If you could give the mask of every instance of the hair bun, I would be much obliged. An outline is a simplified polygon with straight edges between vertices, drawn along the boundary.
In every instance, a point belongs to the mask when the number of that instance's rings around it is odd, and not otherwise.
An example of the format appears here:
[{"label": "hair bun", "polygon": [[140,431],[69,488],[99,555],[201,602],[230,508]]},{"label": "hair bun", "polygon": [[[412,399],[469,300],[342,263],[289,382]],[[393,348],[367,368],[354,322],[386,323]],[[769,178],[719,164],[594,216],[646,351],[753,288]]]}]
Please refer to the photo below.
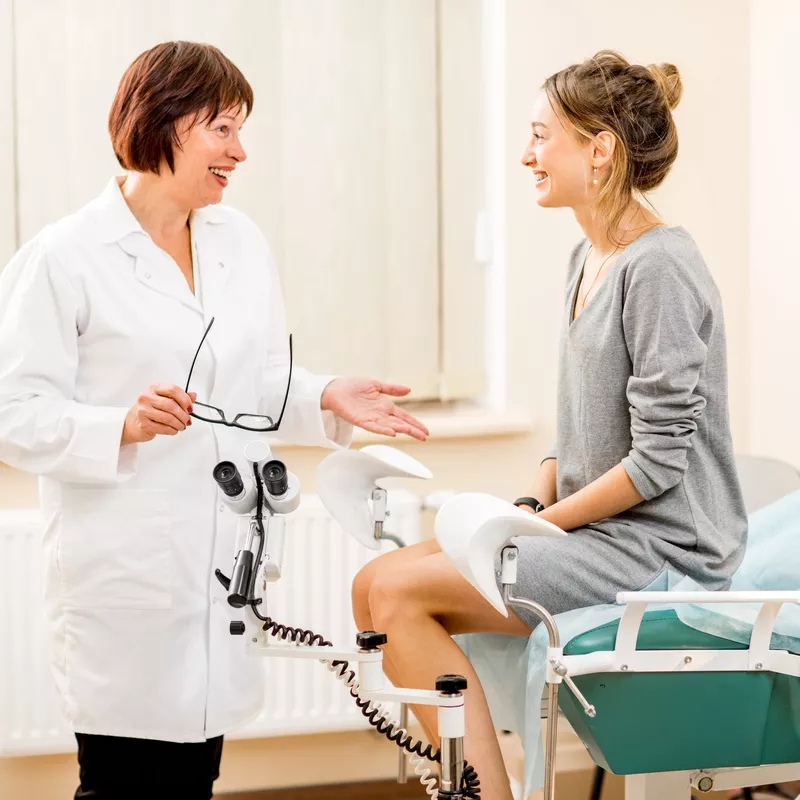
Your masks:
[{"label": "hair bun", "polygon": [[678,105],[682,96],[683,91],[683,87],[679,71],[675,65],[668,63],[661,64],[650,64],[647,68],[660,87],[664,95],[670,109],[674,110]]}]

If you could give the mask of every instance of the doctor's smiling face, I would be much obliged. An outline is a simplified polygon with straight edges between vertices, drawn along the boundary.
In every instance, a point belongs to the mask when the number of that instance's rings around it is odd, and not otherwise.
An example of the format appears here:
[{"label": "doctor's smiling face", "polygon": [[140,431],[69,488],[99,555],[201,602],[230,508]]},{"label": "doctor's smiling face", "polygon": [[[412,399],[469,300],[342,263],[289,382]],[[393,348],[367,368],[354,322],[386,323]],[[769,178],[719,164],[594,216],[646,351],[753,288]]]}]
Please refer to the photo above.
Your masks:
[{"label": "doctor's smiling face", "polygon": [[198,208],[221,202],[224,190],[233,176],[233,171],[248,157],[239,138],[246,114],[242,108],[230,108],[219,112],[216,116],[205,114],[187,116],[176,124],[178,143],[174,148],[174,171],[164,162],[160,173],[163,178],[173,183],[173,193],[189,208]]},{"label": "doctor's smiling face", "polygon": [[243,74],[224,54],[211,45],[181,41],[161,43],[141,54],[123,75],[109,114],[109,130],[117,159],[124,169],[136,174],[136,185],[156,188],[174,204],[187,211],[218,203],[235,170],[247,157],[240,138],[242,125],[253,108],[253,91]]}]

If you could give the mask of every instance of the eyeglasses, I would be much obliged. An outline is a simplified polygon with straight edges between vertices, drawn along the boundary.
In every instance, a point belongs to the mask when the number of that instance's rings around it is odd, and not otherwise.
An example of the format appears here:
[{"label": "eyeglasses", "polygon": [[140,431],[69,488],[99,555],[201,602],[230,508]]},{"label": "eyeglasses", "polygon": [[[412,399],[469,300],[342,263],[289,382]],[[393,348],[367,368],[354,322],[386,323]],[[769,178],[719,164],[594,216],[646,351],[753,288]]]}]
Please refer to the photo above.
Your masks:
[{"label": "eyeglasses", "polygon": [[[292,337],[290,333],[289,338],[289,375],[281,410],[277,422],[267,415],[243,413],[237,414],[231,422],[227,420],[223,411],[216,407],[198,402],[193,402],[194,410],[190,415],[191,417],[214,424],[221,424],[246,430],[260,432],[270,432],[279,430],[288,399],[292,375]],[[206,329],[195,353],[186,382],[185,391],[188,394],[190,382],[197,358],[204,342],[214,322],[212,317]]]}]

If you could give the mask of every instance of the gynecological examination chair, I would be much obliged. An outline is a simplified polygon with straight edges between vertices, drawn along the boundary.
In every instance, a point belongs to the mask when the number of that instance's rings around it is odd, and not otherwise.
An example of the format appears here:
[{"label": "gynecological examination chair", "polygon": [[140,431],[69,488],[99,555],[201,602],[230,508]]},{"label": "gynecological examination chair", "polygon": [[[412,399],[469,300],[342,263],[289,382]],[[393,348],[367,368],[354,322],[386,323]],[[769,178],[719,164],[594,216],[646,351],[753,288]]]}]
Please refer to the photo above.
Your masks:
[{"label": "gynecological examination chair", "polygon": [[[525,737],[527,786],[536,786],[537,743],[540,709],[547,720],[543,762],[546,799],[554,797],[556,727],[559,709],[601,769],[626,776],[626,800],[687,800],[708,792],[800,779],[800,605],[800,474],[790,465],[769,459],[742,457],[738,462],[750,520],[750,533],[746,555],[728,592],[709,592],[680,576],[666,576],[660,590],[618,593],[617,604],[550,617],[546,610],[514,596],[514,535],[566,535],[500,499],[476,494],[459,494],[443,506],[436,519],[436,537],[462,574],[503,614],[507,606],[524,605],[543,619],[528,643],[498,647],[497,638],[473,634],[463,646],[483,680],[496,721],[512,706],[525,708],[525,720],[507,723]],[[497,587],[495,571],[497,555],[502,557],[503,593]],[[508,698],[508,687],[524,687],[527,698]]]}]

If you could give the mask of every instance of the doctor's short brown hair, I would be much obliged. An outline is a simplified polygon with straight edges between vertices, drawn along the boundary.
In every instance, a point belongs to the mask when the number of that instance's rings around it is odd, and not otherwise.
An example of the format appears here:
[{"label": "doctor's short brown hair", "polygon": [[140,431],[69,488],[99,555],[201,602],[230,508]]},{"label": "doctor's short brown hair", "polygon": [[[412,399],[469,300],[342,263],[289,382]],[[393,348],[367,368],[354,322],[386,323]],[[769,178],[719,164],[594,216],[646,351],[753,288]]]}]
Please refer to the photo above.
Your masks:
[{"label": "doctor's short brown hair", "polygon": [[229,109],[242,109],[247,117],[253,108],[253,90],[239,69],[216,47],[206,44],[181,41],[172,41],[160,44],[141,54],[127,69],[120,83],[109,114],[109,130],[116,158],[124,169],[158,174],[164,162],[174,173],[174,147],[181,148],[175,124],[183,117],[193,115],[201,121],[212,118]]}]

